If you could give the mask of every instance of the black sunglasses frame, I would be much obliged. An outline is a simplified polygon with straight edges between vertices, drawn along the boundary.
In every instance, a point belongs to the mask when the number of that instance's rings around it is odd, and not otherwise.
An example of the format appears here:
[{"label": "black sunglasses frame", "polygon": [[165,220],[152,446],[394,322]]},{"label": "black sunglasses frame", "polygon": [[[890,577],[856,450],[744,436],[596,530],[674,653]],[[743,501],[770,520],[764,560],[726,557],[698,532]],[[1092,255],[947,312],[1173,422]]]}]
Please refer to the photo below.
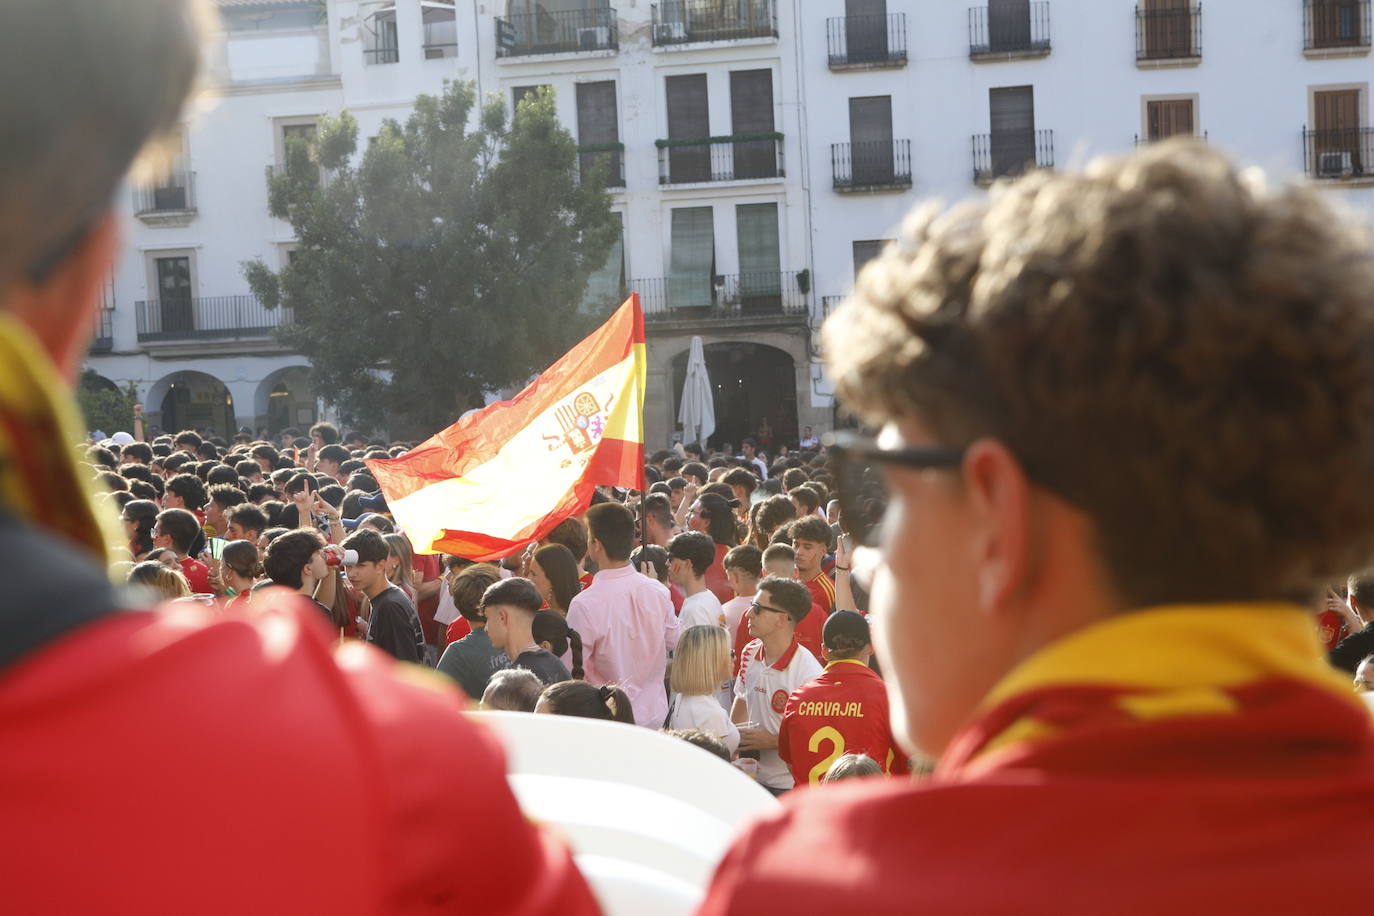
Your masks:
[{"label": "black sunglasses frame", "polygon": [[922,470],[948,470],[959,468],[967,451],[962,447],[914,447],[891,449],[881,447],[872,439],[855,433],[837,432],[825,435],[824,442],[836,464],[837,497],[841,511],[840,528],[854,538],[859,546],[878,547],[880,524],[868,520],[858,501],[862,496],[855,485],[855,480],[861,480],[865,470],[871,466],[887,464]]}]

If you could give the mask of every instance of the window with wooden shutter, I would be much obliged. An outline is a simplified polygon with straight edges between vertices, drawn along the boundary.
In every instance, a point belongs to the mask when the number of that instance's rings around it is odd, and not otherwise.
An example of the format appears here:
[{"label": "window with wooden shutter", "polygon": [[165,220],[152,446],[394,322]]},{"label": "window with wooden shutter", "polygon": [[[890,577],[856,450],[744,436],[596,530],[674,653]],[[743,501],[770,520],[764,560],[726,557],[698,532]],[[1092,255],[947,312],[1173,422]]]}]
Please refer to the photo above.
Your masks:
[{"label": "window with wooden shutter", "polygon": [[776,311],[781,309],[781,287],[778,207],[776,203],[736,205],[737,243],[740,276],[739,281],[740,303],[743,311]]},{"label": "window with wooden shutter", "polygon": [[[732,134],[738,136],[772,133],[774,129],[773,77],[771,69],[731,71],[730,79]],[[778,173],[776,149],[777,145],[775,140],[735,141],[732,149],[734,177],[738,179],[776,177]]]},{"label": "window with wooden shutter", "polygon": [[853,98],[849,99],[849,115],[852,179],[855,185],[877,185],[890,184],[894,178],[891,96]]},{"label": "window with wooden shutter", "polygon": [[990,48],[994,51],[1008,51],[1023,50],[1031,46],[1030,0],[988,0],[988,35]]},{"label": "window with wooden shutter", "polygon": [[1192,98],[1179,100],[1151,100],[1147,102],[1147,117],[1148,139],[1152,142],[1164,140],[1176,136],[1195,136],[1194,105]]},{"label": "window with wooden shutter", "polygon": [[715,272],[713,207],[674,208],[671,212],[671,240],[669,290],[669,305],[673,308],[696,307],[710,307],[713,300],[713,277]]},{"label": "window with wooden shutter", "polygon": [[666,77],[667,120],[670,139],[704,141],[699,144],[669,147],[669,173],[673,183],[711,180],[711,165],[709,144],[704,142],[710,135],[708,90],[705,73]]},{"label": "window with wooden shutter", "polygon": [[888,243],[887,240],[859,240],[852,243],[852,253],[855,279],[857,279],[864,266],[869,262],[877,258]]},{"label": "window with wooden shutter", "polygon": [[1145,0],[1142,9],[1144,20],[1145,57],[1149,59],[1162,59],[1193,56],[1193,41],[1192,0]]},{"label": "window with wooden shutter", "polygon": [[1323,177],[1338,177],[1354,174],[1362,174],[1368,164],[1365,160],[1361,93],[1359,89],[1322,90],[1313,93],[1313,104],[1315,123],[1312,140],[1318,174]]},{"label": "window with wooden shutter", "polygon": [[989,90],[990,118],[990,147],[991,163],[994,177],[1019,175],[1035,164],[1034,92],[1032,86],[993,88]]},{"label": "window with wooden shutter", "polygon": [[1309,27],[1311,36],[1311,46],[1315,48],[1335,48],[1356,46],[1362,43],[1364,29],[1361,20],[1361,0],[1308,0]]},{"label": "window with wooden shutter", "polygon": [[579,146],[586,150],[579,153],[579,169],[585,176],[599,163],[603,163],[607,186],[616,187],[622,185],[621,150],[605,148],[614,146],[619,143],[616,86],[614,80],[576,84],[577,125]]},{"label": "window with wooden shutter", "polygon": [[845,22],[848,60],[852,62],[881,61],[886,59],[888,51],[887,18],[887,0],[845,0]]}]

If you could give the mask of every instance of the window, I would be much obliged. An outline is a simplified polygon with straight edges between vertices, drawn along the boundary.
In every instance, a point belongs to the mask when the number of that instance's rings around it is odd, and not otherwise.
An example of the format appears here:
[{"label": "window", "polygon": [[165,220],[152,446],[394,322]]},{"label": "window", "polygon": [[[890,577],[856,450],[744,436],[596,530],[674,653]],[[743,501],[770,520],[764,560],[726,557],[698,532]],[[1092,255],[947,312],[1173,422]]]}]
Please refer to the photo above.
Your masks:
[{"label": "window", "polygon": [[1194,11],[1192,7],[1193,0],[1144,0],[1139,16],[1140,38],[1139,57],[1148,60],[1195,57],[1198,52],[1194,40]]},{"label": "window", "polygon": [[1022,174],[1029,165],[1033,167],[1036,161],[1033,86],[990,88],[990,120],[991,124],[990,145],[991,164],[994,177]]},{"label": "window", "polygon": [[[774,113],[772,71],[768,69],[731,71],[730,78],[732,133],[737,137],[774,133]],[[733,144],[733,176],[737,179],[765,178],[778,176],[777,141],[773,139],[738,141]]]},{"label": "window", "polygon": [[886,60],[888,53],[887,8],[886,0],[846,0],[845,9],[848,60],[854,63]]},{"label": "window", "polygon": [[777,311],[781,309],[782,301],[778,208],[777,203],[737,204],[736,210],[737,244],[740,274],[738,288],[742,311]]},{"label": "window", "polygon": [[364,61],[369,64],[391,64],[399,61],[399,45],[397,28],[395,3],[388,3],[365,15],[362,27],[364,50]]},{"label": "window", "polygon": [[288,162],[289,151],[298,143],[305,142],[310,148],[309,156],[313,162],[316,155],[313,148],[317,133],[316,117],[310,116],[277,120],[277,145],[276,152],[278,169],[284,171]]},{"label": "window", "polygon": [[592,274],[588,281],[583,303],[584,308],[596,314],[604,314],[622,302],[627,288],[625,265],[623,215],[616,212],[617,222],[621,223],[620,230],[608,253],[604,264]]},{"label": "window", "polygon": [[158,323],[156,330],[164,333],[194,331],[193,304],[193,287],[190,254],[165,252],[153,257],[153,268],[157,301],[147,318]]},{"label": "window", "polygon": [[861,240],[852,242],[852,252],[855,280],[866,264],[879,256],[888,242],[887,240]]},{"label": "window", "polygon": [[605,163],[606,186],[621,187],[624,183],[623,177],[622,152],[619,139],[616,84],[613,80],[575,84],[579,150],[579,170],[584,176],[598,163]]},{"label": "window", "polygon": [[695,307],[710,307],[713,302],[713,282],[715,271],[713,208],[709,207],[674,208],[671,212],[671,245],[669,287],[669,303],[672,308]]},{"label": "window", "polygon": [[850,130],[852,182],[857,185],[881,185],[893,183],[894,177],[893,140],[890,96],[853,98],[849,99],[849,126]]},{"label": "window", "polygon": [[1368,46],[1368,24],[1362,20],[1368,16],[1368,0],[1307,0],[1308,31],[1308,47],[1315,49],[1325,49]]},{"label": "window", "polygon": [[1151,143],[1177,136],[1192,136],[1196,135],[1195,118],[1195,101],[1192,97],[1179,99],[1155,99],[1146,101],[1146,136]]},{"label": "window", "polygon": [[992,51],[999,52],[1024,50],[1031,46],[1031,21],[1029,0],[989,0],[988,9],[989,33],[989,45]]},{"label": "window", "polygon": [[438,59],[455,57],[457,53],[456,15],[452,0],[428,0],[421,4],[423,29],[423,50],[425,59]]},{"label": "window", "polygon": [[1364,126],[1363,107],[1364,90],[1358,88],[1340,88],[1314,91],[1312,101],[1315,129],[1309,133],[1315,177],[1323,178],[1342,178],[1366,175],[1370,167],[1370,131]]},{"label": "window", "polygon": [[669,173],[674,183],[701,181],[710,181],[712,174],[710,145],[703,141],[710,136],[709,107],[707,88],[707,78],[705,73],[666,77],[666,92],[669,140],[703,140],[698,144],[668,147]]}]

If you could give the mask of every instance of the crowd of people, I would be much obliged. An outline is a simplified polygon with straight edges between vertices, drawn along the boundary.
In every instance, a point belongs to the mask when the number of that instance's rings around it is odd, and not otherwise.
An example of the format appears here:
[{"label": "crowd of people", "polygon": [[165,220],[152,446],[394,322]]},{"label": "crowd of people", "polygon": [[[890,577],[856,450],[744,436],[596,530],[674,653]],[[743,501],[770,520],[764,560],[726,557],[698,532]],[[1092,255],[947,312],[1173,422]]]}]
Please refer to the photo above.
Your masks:
[{"label": "crowd of people", "polygon": [[[104,504],[119,516],[126,540],[113,546],[116,576],[164,600],[202,601],[225,613],[245,612],[273,585],[308,598],[336,639],[368,642],[401,661],[436,668],[481,707],[609,718],[687,736],[743,769],[774,793],[824,781],[843,757],[868,756],[883,774],[910,772],[910,761],[892,740],[880,677],[874,669],[863,592],[851,579],[852,558],[831,457],[822,449],[787,449],[771,462],[749,438],[736,455],[692,445],[654,453],[645,467],[647,492],[600,490],[586,513],[564,520],[540,540],[496,563],[417,553],[405,532],[398,530],[366,462],[404,455],[406,444],[388,444],[321,422],[304,431],[285,429],[270,443],[242,432],[231,442],[191,429],[143,442],[124,432],[89,446],[82,455]],[[532,692],[529,680],[497,674],[510,668],[531,673],[542,688]]]}]

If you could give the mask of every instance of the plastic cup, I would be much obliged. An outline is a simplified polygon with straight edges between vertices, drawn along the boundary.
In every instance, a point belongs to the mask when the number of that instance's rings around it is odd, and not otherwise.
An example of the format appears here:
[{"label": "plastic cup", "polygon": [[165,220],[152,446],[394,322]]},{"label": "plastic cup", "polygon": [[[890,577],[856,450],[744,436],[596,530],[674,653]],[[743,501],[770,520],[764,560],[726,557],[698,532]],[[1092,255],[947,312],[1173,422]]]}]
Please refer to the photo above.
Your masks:
[{"label": "plastic cup", "polygon": [[758,776],[759,762],[757,759],[747,758],[741,758],[733,761],[733,765],[743,773],[753,779],[757,780]]}]

